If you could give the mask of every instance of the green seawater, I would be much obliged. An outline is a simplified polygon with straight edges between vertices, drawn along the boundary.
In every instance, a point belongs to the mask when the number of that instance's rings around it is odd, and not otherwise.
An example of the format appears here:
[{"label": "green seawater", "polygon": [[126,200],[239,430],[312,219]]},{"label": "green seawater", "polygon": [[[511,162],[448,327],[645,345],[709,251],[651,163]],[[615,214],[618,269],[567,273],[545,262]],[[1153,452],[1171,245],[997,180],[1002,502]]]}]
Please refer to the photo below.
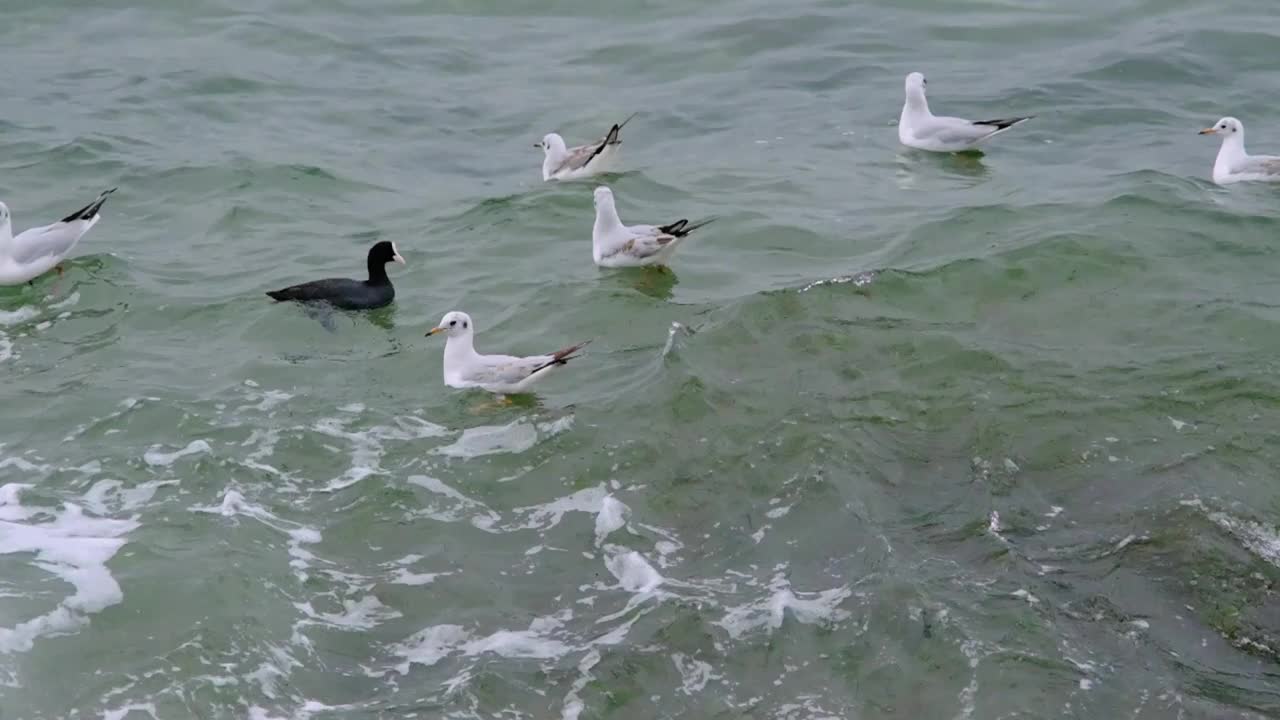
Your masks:
[{"label": "green seawater", "polygon": [[[61,276],[0,293],[0,719],[273,718],[729,719],[1260,718],[1280,715],[1280,187],[1210,183],[1218,142],[1195,133],[1226,114],[1245,122],[1250,151],[1280,153],[1280,34],[1274,2],[905,0],[887,3],[648,0],[634,3],[236,0],[0,2],[0,193],[19,229],[48,223],[119,185]],[[624,222],[720,217],[677,253],[670,273],[598,270],[590,260],[593,182],[542,184],[537,141],[550,130],[585,143],[634,111],[612,187]],[[539,353],[591,338],[590,352],[510,406],[442,386],[440,341],[422,334],[454,308],[474,316],[481,351]],[[934,156],[902,149],[895,138],[904,75],[926,72],[934,111],[968,117],[1036,114],[976,155]],[[261,293],[299,280],[360,274],[368,245],[394,239],[409,265],[390,268],[398,299],[385,310],[321,321]]]}]

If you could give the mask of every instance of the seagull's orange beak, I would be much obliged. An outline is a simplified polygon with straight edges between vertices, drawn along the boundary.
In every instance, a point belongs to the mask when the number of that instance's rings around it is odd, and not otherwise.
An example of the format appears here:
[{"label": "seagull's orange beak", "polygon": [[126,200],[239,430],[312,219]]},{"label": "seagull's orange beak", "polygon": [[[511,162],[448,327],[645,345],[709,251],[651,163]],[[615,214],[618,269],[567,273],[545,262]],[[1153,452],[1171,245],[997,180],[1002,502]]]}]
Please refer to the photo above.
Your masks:
[{"label": "seagull's orange beak", "polygon": [[1218,133],[1217,132],[1216,128],[1211,127],[1200,130],[1198,134],[1203,135],[1214,134]]},{"label": "seagull's orange beak", "polygon": [[428,337],[442,332],[445,332],[445,328],[441,327],[435,327],[426,333],[424,337]]}]

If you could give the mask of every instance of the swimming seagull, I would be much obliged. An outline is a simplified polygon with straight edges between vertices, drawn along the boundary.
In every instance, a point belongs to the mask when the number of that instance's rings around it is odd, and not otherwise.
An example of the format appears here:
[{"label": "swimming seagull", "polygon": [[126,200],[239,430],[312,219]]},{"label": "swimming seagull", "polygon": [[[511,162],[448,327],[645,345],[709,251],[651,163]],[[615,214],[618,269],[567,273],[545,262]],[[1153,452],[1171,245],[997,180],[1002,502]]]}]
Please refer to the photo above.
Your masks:
[{"label": "swimming seagull", "polygon": [[522,357],[503,355],[484,355],[477,353],[473,346],[474,324],[466,313],[453,311],[444,315],[439,325],[427,332],[426,337],[445,332],[447,338],[444,351],[443,378],[447,386],[457,388],[479,388],[495,393],[515,394],[525,392],[531,385],[568,361],[577,357],[576,353],[588,344],[589,340],[559,350],[551,354]]},{"label": "swimming seagull", "polygon": [[1217,134],[1222,136],[1222,142],[1213,169],[1212,177],[1214,182],[1221,185],[1244,181],[1280,181],[1280,156],[1250,155],[1245,151],[1243,123],[1234,117],[1224,117],[1213,126],[1199,131],[1200,135]]},{"label": "swimming seagull", "polygon": [[1028,116],[978,121],[970,121],[959,118],[933,115],[929,108],[925,94],[927,81],[920,72],[912,72],[905,78],[905,100],[898,127],[898,134],[901,143],[910,147],[933,152],[958,152],[972,149],[984,141],[1035,116]]},{"label": "swimming seagull", "polygon": [[15,285],[31,281],[56,266],[60,275],[62,271],[60,263],[75,246],[81,237],[100,220],[99,212],[105,200],[117,188],[112,188],[101,193],[95,201],[53,224],[29,229],[14,237],[12,232],[10,211],[4,203],[0,203],[0,285]]},{"label": "swimming seagull", "polygon": [[326,303],[342,309],[351,310],[375,309],[389,304],[394,300],[395,292],[386,271],[386,264],[392,262],[406,264],[393,242],[381,241],[371,247],[367,256],[368,279],[363,281],[344,278],[334,278],[317,280],[265,293],[276,301],[294,301],[304,303]]},{"label": "swimming seagull", "polygon": [[596,213],[592,236],[593,244],[593,258],[596,264],[603,267],[629,267],[653,265],[666,265],[675,250],[691,232],[712,222],[715,217],[691,225],[687,219],[681,219],[669,224],[660,226],[644,225],[627,226],[622,223],[617,212],[612,191],[607,186],[600,186],[594,192],[594,201]]},{"label": "swimming seagull", "polygon": [[620,123],[614,124],[602,140],[573,148],[567,148],[564,140],[558,133],[550,133],[534,146],[544,149],[544,160],[542,169],[544,181],[557,180],[571,180],[583,178],[602,173],[608,170],[617,153],[617,147],[620,143],[619,132],[637,113],[633,114]]}]

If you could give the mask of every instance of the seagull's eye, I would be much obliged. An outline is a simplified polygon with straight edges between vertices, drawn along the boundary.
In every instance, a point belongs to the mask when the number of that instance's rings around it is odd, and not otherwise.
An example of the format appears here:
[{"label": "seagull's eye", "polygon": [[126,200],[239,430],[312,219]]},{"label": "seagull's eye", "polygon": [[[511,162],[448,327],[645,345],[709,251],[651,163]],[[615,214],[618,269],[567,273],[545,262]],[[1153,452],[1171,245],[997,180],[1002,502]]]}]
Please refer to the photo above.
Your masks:
[{"label": "seagull's eye", "polygon": [[450,322],[450,326],[452,327],[457,325],[457,321],[455,320]]}]

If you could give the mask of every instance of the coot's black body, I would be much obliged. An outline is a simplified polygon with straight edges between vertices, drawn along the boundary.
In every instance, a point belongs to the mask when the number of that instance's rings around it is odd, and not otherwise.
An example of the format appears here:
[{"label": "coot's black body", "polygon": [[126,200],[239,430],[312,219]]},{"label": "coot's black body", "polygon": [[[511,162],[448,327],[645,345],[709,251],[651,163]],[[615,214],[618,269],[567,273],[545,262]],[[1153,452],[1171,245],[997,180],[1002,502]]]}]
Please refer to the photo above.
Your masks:
[{"label": "coot's black body", "polygon": [[405,263],[392,242],[380,241],[369,250],[367,263],[369,278],[364,281],[342,278],[323,279],[305,283],[265,293],[276,301],[293,301],[305,303],[326,303],[345,310],[366,310],[386,306],[394,300],[395,292],[386,271],[386,264],[390,262]]}]

